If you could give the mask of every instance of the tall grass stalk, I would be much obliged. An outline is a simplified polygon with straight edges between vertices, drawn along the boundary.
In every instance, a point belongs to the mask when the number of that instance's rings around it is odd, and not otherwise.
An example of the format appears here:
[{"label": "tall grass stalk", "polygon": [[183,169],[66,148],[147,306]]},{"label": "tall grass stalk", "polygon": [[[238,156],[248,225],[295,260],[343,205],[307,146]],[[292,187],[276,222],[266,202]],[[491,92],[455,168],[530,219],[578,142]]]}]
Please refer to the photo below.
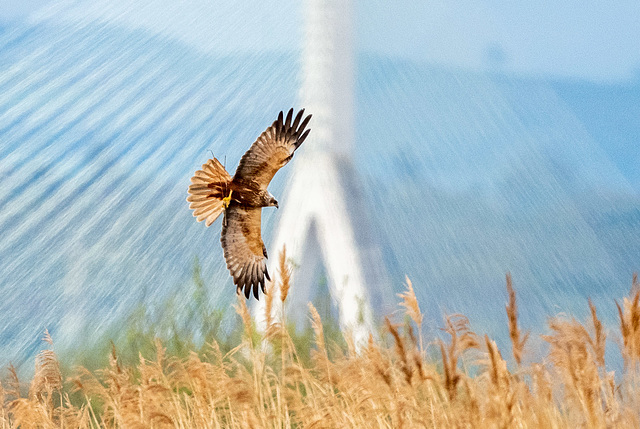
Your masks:
[{"label": "tall grass stalk", "polygon": [[[235,307],[244,332],[233,347],[223,351],[217,338],[211,338],[205,350],[193,350],[184,355],[171,354],[161,340],[153,341],[153,356],[140,354],[136,363],[124,362],[113,343],[105,366],[95,371],[81,367],[65,375],[51,336],[45,332],[44,347],[36,359],[31,383],[21,383],[13,366],[8,368],[0,383],[0,428],[194,428],[373,427],[396,428],[435,427],[505,428],[510,427],[597,428],[640,427],[640,386],[638,382],[640,307],[635,277],[630,296],[617,303],[620,319],[621,354],[626,364],[617,375],[607,368],[605,357],[606,330],[592,301],[586,302],[591,316],[584,322],[561,315],[549,319],[549,333],[543,337],[548,347],[542,362],[532,362],[524,346],[529,334],[523,334],[518,320],[515,291],[508,275],[507,321],[512,343],[513,373],[496,343],[488,336],[474,333],[466,316],[455,314],[444,317],[442,338],[431,338],[427,343],[420,342],[422,317],[410,281],[399,305],[419,329],[410,323],[396,324],[389,317],[384,320],[385,332],[379,340],[370,334],[366,348],[357,354],[336,345],[345,341],[329,337],[318,312],[312,304],[308,305],[313,340],[309,361],[299,358],[304,352],[285,327],[285,320],[275,321],[266,313],[267,329],[262,339],[255,329],[243,297]],[[283,250],[278,281],[283,311],[292,284]],[[264,340],[273,347],[255,347]]]}]

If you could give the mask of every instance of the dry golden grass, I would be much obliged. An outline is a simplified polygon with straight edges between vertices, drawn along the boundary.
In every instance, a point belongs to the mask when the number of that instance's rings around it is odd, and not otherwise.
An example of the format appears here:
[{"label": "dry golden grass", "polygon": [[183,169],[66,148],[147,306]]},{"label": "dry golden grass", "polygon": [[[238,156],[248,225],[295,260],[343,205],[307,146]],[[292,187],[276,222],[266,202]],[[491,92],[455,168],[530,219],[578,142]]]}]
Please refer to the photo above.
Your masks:
[{"label": "dry golden grass", "polygon": [[[405,428],[427,427],[440,428],[476,427],[489,428],[640,427],[640,394],[638,372],[640,365],[640,294],[635,277],[631,295],[619,304],[621,351],[626,366],[617,376],[605,369],[605,330],[590,300],[591,319],[585,322],[559,317],[549,320],[548,353],[542,363],[527,363],[525,346],[528,336],[519,329],[515,290],[508,275],[506,317],[512,342],[513,370],[508,364],[495,342],[485,335],[479,338],[463,315],[449,315],[444,320],[445,340],[433,340],[423,348],[421,328],[423,317],[409,279],[400,304],[408,318],[401,326],[385,318],[387,337],[379,341],[370,335],[368,344],[358,347],[346,337],[347,349],[340,352],[326,339],[322,321],[313,304],[308,307],[314,340],[310,363],[304,364],[283,321],[271,316],[272,301],[267,307],[265,335],[256,332],[244,299],[239,299],[236,309],[242,320],[245,334],[238,346],[224,354],[216,342],[211,343],[205,357],[194,352],[185,358],[169,357],[159,340],[156,344],[156,356],[152,360],[141,357],[137,365],[123,366],[114,346],[107,366],[95,373],[79,367],[72,376],[63,378],[50,336],[45,334],[46,349],[36,357],[35,376],[24,394],[13,367],[0,385],[0,428],[283,428],[287,427],[330,428],[364,427]],[[292,291],[285,256],[281,257],[279,284],[268,285],[270,291],[279,286],[282,298]]]},{"label": "dry golden grass", "polygon": [[513,289],[512,280],[510,273],[507,273],[506,278],[506,283],[509,299],[507,305],[505,306],[508,319],[509,332],[512,345],[512,354],[517,365],[520,366],[522,362],[522,358],[525,344],[529,336],[528,332],[523,334],[518,327],[518,311],[515,290]]}]

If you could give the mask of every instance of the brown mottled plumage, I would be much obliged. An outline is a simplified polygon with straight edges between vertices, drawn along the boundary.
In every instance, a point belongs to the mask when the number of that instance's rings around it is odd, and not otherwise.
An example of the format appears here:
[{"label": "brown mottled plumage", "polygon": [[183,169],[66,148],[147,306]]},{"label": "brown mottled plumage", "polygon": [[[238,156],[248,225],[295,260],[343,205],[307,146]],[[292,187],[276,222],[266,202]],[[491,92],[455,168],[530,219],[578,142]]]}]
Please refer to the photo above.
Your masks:
[{"label": "brown mottled plumage", "polygon": [[277,201],[266,189],[277,171],[290,161],[295,151],[306,138],[310,130],[304,131],[312,115],[301,121],[305,109],[299,111],[292,123],[293,109],[290,109],[285,120],[282,110],[274,123],[262,133],[243,156],[232,178],[218,160],[214,158],[207,161],[192,177],[187,200],[198,222],[204,220],[207,227],[211,225],[224,210],[224,216],[221,241],[227,266],[234,280],[238,293],[243,290],[247,299],[252,291],[257,300],[259,287],[264,291],[265,279],[270,280],[266,265],[267,252],[261,237],[261,207],[278,206]]}]

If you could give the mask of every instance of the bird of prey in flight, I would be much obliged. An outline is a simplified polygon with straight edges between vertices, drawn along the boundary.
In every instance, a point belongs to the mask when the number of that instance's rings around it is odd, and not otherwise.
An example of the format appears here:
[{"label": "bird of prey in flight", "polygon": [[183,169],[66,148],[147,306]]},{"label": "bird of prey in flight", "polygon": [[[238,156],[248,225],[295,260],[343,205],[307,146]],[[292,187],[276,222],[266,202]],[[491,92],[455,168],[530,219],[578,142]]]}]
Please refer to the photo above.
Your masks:
[{"label": "bird of prey in flight", "polygon": [[273,206],[278,207],[278,203],[272,194],[268,192],[267,187],[277,171],[290,161],[296,149],[303,143],[310,131],[305,129],[311,118],[310,114],[303,119],[304,109],[300,110],[292,123],[293,109],[290,109],[285,119],[281,110],[277,120],[261,134],[242,157],[232,178],[222,164],[214,157],[206,162],[191,179],[187,200],[198,222],[205,220],[205,226],[209,226],[224,212],[221,241],[226,263],[235,284],[237,293],[243,292],[248,300],[251,291],[258,300],[258,286],[264,293],[265,279],[270,280],[266,265],[267,251],[261,237],[261,211],[263,207]]}]

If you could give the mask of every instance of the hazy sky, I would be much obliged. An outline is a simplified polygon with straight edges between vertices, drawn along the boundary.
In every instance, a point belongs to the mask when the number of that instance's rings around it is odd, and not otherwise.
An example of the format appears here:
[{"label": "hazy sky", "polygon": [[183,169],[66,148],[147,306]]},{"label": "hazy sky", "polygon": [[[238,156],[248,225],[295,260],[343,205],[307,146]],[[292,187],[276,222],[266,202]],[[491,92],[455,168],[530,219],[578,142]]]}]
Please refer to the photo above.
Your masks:
[{"label": "hazy sky", "polygon": [[[581,78],[598,81],[640,80],[640,2],[636,0],[619,0],[614,2],[579,0],[541,0],[530,2],[499,0],[358,0],[354,12],[357,48],[361,51],[374,52],[408,59],[474,69],[496,69],[528,75],[545,75]],[[216,51],[299,49],[301,10],[300,2],[295,0],[273,1],[249,0],[237,3],[215,0],[48,0],[3,0],[0,4],[0,19],[21,19],[44,5],[51,20],[107,18],[129,26],[146,28],[178,38],[203,50]]]},{"label": "hazy sky", "polygon": [[506,0],[436,0],[432,1],[404,0],[397,2],[403,6],[390,9],[388,1],[368,0],[359,2],[357,15],[361,49],[380,50],[387,53],[400,52],[413,59],[424,58],[437,62],[475,67],[483,67],[490,64],[519,72],[586,77],[593,79],[627,79],[640,77],[640,2],[636,0],[603,1],[563,0],[512,1]]}]

